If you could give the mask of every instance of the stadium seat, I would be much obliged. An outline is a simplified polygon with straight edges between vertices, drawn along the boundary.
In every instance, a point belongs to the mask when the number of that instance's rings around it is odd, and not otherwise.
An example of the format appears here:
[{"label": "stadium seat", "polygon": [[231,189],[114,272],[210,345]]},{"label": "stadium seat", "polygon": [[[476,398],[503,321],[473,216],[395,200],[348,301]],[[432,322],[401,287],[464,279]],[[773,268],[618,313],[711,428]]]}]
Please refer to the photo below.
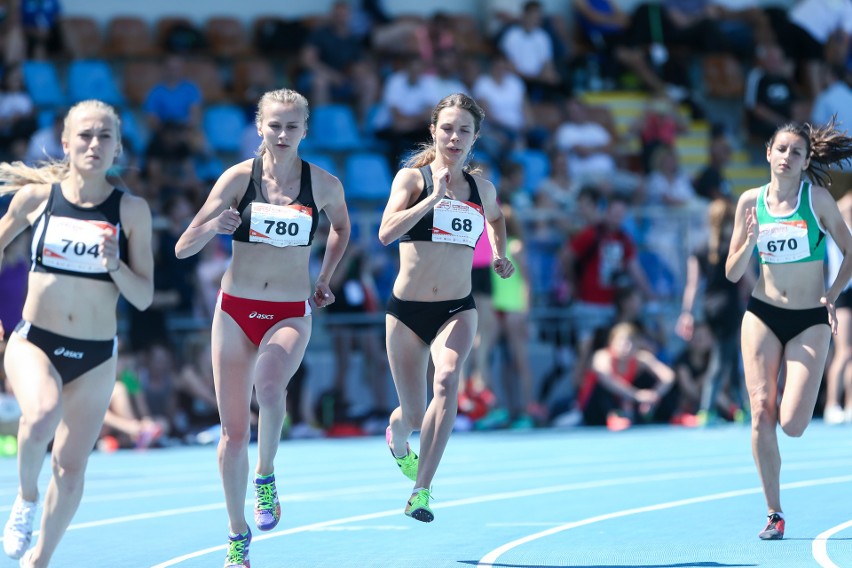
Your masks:
[{"label": "stadium seat", "polygon": [[154,42],[149,25],[143,18],[135,16],[116,16],[109,20],[107,25],[105,47],[107,54],[113,58],[125,58],[129,59],[157,56],[161,51]]},{"label": "stadium seat", "polygon": [[67,49],[73,59],[101,58],[103,56],[102,49],[103,45],[100,27],[97,21],[93,18],[85,16],[62,16],[60,20],[60,28],[64,37]]},{"label": "stadium seat", "polygon": [[52,107],[65,105],[67,100],[61,84],[57,70],[50,61],[27,60],[22,63],[23,76],[26,89],[36,106],[41,107]]},{"label": "stadium seat", "polygon": [[344,186],[346,197],[354,200],[375,201],[385,201],[389,195],[393,178],[386,156],[380,153],[372,152],[358,152],[347,155],[344,161]]},{"label": "stadium seat", "polygon": [[216,57],[230,58],[251,55],[252,48],[247,31],[242,21],[235,17],[225,16],[214,16],[205,21],[204,28],[204,36],[208,46],[209,53]]},{"label": "stadium seat", "polygon": [[112,105],[122,106],[126,100],[119,89],[111,68],[105,60],[75,60],[69,64],[67,82],[70,102],[74,103],[88,99],[98,99]]},{"label": "stadium seat", "polygon": [[309,125],[308,145],[312,148],[334,151],[344,151],[362,149],[364,141],[360,134],[356,117],[352,108],[343,104],[328,104],[312,108]]},{"label": "stadium seat", "polygon": [[144,153],[147,143],[149,134],[144,126],[144,122],[139,120],[131,110],[125,109],[120,112],[121,127],[123,143],[124,147],[130,149],[137,155]]},{"label": "stadium seat", "polygon": [[213,149],[220,152],[236,152],[240,150],[240,144],[244,129],[247,123],[244,111],[239,106],[231,104],[219,104],[206,107],[203,112],[203,129],[208,140]]},{"label": "stadium seat", "polygon": [[315,165],[327,171],[338,178],[340,177],[339,169],[335,160],[331,155],[318,152],[309,152],[300,152],[300,156],[303,160]]},{"label": "stadium seat", "polygon": [[259,89],[264,91],[277,87],[278,83],[272,62],[267,58],[257,57],[249,57],[236,60],[233,66],[232,85],[235,102],[256,105],[261,93]]},{"label": "stadium seat", "polygon": [[122,72],[122,81],[123,91],[130,103],[135,106],[141,106],[144,102],[148,94],[155,85],[161,80],[162,74],[162,64],[154,61],[134,60],[130,60],[123,65]]},{"label": "stadium seat", "polygon": [[520,163],[523,168],[524,174],[524,189],[529,193],[535,192],[540,182],[549,175],[550,169],[550,160],[546,153],[541,150],[533,149],[526,149],[512,152],[509,156],[510,160]]},{"label": "stadium seat", "polygon": [[221,102],[225,99],[224,82],[218,66],[212,59],[203,57],[195,57],[186,60],[185,65],[185,69],[186,77],[197,85],[201,92],[204,103],[209,104],[213,104]]}]

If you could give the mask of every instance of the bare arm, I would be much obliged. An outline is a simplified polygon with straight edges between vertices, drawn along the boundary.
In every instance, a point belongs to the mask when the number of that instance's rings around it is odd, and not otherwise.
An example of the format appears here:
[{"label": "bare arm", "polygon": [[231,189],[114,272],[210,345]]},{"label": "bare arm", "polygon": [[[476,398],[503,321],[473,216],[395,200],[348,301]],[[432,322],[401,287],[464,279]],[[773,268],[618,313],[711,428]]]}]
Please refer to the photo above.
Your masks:
[{"label": "bare arm", "polygon": [[[154,264],[152,248],[152,224],[150,208],[143,199],[126,194],[122,199],[121,212],[128,235],[128,244],[129,264],[118,260],[116,265],[110,266],[107,259],[107,267],[110,276],[122,295],[137,309],[144,310],[152,304],[154,292]],[[105,247],[105,258],[118,258],[117,243],[111,243],[116,249],[114,254],[108,252]]]},{"label": "bare arm", "polygon": [[492,182],[480,178],[478,185],[486,222],[486,227],[492,247],[492,265],[495,271],[502,278],[509,278],[514,272],[514,266],[506,257],[506,232],[505,219],[501,208],[497,201],[495,188]]},{"label": "bare arm", "polygon": [[749,266],[753,251],[757,240],[759,227],[757,222],[755,205],[759,189],[754,188],[743,193],[738,201],[735,216],[734,227],[725,267],[727,279],[733,282],[739,281]]},{"label": "bare arm", "polygon": [[[399,171],[394,178],[389,199],[383,214],[379,230],[379,239],[382,244],[387,246],[398,239],[409,230],[431,209],[440,201],[446,193],[447,183],[445,179],[438,183],[437,175],[441,172],[433,172],[434,190],[426,199],[409,207],[409,205],[423,189],[419,181],[422,177],[418,169],[406,168]],[[440,171],[446,172],[446,167]]]},{"label": "bare arm", "polygon": [[658,378],[659,384],[654,390],[659,397],[663,397],[672,387],[675,383],[676,376],[673,369],[656,358],[651,352],[642,349],[637,352],[636,357],[641,366],[645,367],[651,373]]},{"label": "bare arm", "polygon": [[0,268],[2,264],[4,251],[16,237],[34,222],[35,218],[44,205],[49,194],[50,186],[45,184],[29,184],[18,190],[13,197],[6,213],[0,219]]},{"label": "bare arm", "polygon": [[841,214],[836,203],[830,193],[824,187],[812,187],[812,193],[814,208],[822,225],[830,235],[843,254],[843,260],[839,268],[836,279],[831,284],[825,295],[827,301],[833,304],[852,277],[852,235]]},{"label": "bare arm", "polygon": [[317,307],[324,307],[334,301],[334,296],[330,289],[329,284],[331,278],[345,252],[351,232],[351,226],[342,186],[339,180],[327,173],[322,179],[320,208],[325,212],[331,224],[330,230],[320,272],[316,284],[314,296],[314,302]]},{"label": "bare arm", "polygon": [[698,259],[694,254],[688,257],[687,266],[686,282],[683,294],[681,312],[676,325],[676,330],[679,336],[688,342],[691,339],[694,327],[694,315],[692,312],[697,293],[700,276],[700,269]]},{"label": "bare arm", "polygon": [[186,258],[199,252],[216,234],[232,234],[240,224],[240,216],[234,208],[237,204],[237,196],[247,187],[250,171],[246,161],[227,169],[216,182],[203,206],[179,239],[175,247],[176,256],[180,259]]}]

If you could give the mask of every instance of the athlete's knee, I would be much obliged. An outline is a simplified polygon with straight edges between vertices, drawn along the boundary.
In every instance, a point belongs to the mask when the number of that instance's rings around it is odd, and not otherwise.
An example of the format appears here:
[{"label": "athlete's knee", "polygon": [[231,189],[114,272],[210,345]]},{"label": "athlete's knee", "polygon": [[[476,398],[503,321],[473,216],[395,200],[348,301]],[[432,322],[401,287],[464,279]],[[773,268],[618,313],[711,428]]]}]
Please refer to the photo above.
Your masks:
[{"label": "athlete's knee", "polygon": [[286,390],[278,380],[258,380],[255,385],[255,391],[258,403],[261,407],[272,406],[283,406],[286,400]]},{"label": "athlete's knee", "polygon": [[220,447],[226,450],[233,451],[241,451],[248,448],[250,440],[250,429],[248,423],[241,424],[227,425],[223,423],[221,428]]},{"label": "athlete's knee", "polygon": [[807,428],[809,421],[807,420],[798,420],[793,418],[791,419],[781,419],[780,424],[782,430],[787,436],[794,437],[801,437]]},{"label": "athlete's knee", "polygon": [[778,420],[778,413],[777,408],[767,402],[761,402],[752,400],[751,406],[752,426],[756,429],[775,428]]},{"label": "athlete's knee", "polygon": [[460,378],[460,374],[456,368],[447,366],[446,367],[436,368],[434,380],[434,391],[436,396],[454,397],[457,396]]},{"label": "athlete's knee", "polygon": [[31,441],[45,443],[49,442],[54,435],[62,416],[62,412],[60,407],[55,406],[51,408],[40,408],[34,413],[25,413],[21,420],[21,425]]},{"label": "athlete's knee", "polygon": [[73,491],[82,487],[87,462],[87,458],[77,459],[64,456],[56,457],[55,455],[52,460],[52,469],[55,482],[62,489]]}]

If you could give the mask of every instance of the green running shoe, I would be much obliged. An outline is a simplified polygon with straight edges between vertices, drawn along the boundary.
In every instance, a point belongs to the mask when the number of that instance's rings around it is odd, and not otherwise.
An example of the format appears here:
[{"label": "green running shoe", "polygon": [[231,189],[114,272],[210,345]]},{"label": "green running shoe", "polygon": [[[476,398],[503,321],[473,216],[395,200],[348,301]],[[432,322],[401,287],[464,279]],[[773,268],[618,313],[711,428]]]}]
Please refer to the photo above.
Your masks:
[{"label": "green running shoe", "polygon": [[224,568],[250,568],[249,553],[249,547],[252,537],[251,532],[248,528],[245,534],[237,535],[229,534],[228,541],[228,549],[224,565]]},{"label": "green running shoe", "polygon": [[434,515],[429,505],[429,501],[431,498],[431,490],[423,488],[413,492],[407,503],[404,514],[419,521],[427,523],[433,521]]},{"label": "green running shoe", "polygon": [[401,471],[406,477],[412,481],[416,480],[418,468],[418,458],[417,454],[410,450],[410,446],[406,442],[406,455],[403,457],[398,457],[393,453],[391,429],[389,425],[386,430],[386,440],[391,453]]}]

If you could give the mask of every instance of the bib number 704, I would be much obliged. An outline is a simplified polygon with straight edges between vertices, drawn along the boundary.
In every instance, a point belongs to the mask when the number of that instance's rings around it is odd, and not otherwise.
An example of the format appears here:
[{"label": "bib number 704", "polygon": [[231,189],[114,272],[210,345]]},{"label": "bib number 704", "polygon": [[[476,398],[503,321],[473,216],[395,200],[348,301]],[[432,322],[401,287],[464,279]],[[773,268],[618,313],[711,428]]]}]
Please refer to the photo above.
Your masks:
[{"label": "bib number 704", "polygon": [[89,254],[96,258],[99,257],[99,244],[93,244],[87,248],[87,243],[80,241],[73,241],[69,239],[62,239],[62,242],[65,243],[62,249],[62,253],[68,253],[69,249],[78,256],[82,256],[86,254]]}]

